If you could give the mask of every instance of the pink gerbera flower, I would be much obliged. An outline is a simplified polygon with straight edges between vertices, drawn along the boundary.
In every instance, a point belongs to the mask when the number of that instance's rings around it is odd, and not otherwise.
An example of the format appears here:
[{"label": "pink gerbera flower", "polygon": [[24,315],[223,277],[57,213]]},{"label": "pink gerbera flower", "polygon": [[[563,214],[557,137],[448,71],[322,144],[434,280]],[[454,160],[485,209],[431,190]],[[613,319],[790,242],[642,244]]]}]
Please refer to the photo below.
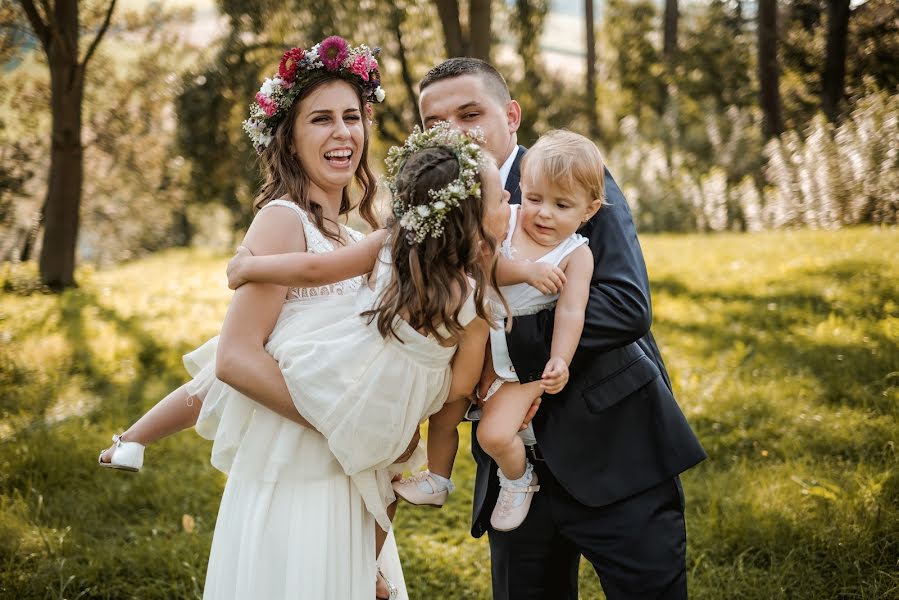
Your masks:
[{"label": "pink gerbera flower", "polygon": [[260,92],[257,92],[255,98],[258,104],[266,115],[268,117],[272,117],[277,111],[277,106],[271,99]]},{"label": "pink gerbera flower", "polygon": [[300,61],[304,58],[305,53],[302,48],[293,48],[284,54],[279,65],[279,77],[288,84],[292,84],[295,75]]},{"label": "pink gerbera flower", "polygon": [[357,75],[365,81],[369,81],[369,73],[368,64],[369,62],[366,56],[361,55],[356,57],[350,68],[351,72]]},{"label": "pink gerbera flower", "polygon": [[327,70],[332,71],[338,70],[349,55],[347,42],[342,38],[338,36],[331,36],[322,41],[319,48],[319,56],[322,63]]}]

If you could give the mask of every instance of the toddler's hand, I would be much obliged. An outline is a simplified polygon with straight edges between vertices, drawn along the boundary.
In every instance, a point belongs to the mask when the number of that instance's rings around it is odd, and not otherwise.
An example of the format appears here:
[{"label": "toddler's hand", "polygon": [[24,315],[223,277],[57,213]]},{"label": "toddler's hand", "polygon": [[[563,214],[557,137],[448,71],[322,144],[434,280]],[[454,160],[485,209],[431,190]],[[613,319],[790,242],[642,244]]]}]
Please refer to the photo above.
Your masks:
[{"label": "toddler's hand", "polygon": [[247,282],[242,273],[244,262],[247,258],[252,256],[252,252],[247,248],[243,246],[239,246],[234,257],[229,262],[226,269],[228,280],[228,287],[233,290],[238,288]]},{"label": "toddler's hand", "polygon": [[548,362],[542,375],[541,382],[541,386],[547,393],[556,394],[562,390],[567,383],[569,378],[569,371],[567,363],[561,358],[557,357],[552,357]]},{"label": "toddler's hand", "polygon": [[535,262],[529,265],[530,273],[527,283],[544,294],[555,294],[561,291],[566,282],[566,278],[564,272],[558,267],[547,263]]}]

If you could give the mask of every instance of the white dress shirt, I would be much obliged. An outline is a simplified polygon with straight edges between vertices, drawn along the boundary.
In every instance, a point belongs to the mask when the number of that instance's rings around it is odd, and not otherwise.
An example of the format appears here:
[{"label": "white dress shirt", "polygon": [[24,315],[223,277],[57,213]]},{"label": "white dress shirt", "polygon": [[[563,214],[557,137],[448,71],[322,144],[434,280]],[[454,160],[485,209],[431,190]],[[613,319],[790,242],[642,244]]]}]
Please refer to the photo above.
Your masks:
[{"label": "white dress shirt", "polygon": [[507,182],[508,177],[511,171],[513,165],[518,154],[520,150],[520,147],[516,145],[515,149],[513,151],[500,168],[499,171],[500,176],[503,187],[505,187]]}]

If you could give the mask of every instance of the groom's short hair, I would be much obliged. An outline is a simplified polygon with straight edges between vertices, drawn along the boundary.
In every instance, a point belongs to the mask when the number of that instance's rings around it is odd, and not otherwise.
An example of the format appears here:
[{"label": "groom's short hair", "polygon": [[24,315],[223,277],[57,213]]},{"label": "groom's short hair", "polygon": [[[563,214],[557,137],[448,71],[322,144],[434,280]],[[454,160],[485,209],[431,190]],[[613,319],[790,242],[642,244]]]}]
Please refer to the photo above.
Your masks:
[{"label": "groom's short hair", "polygon": [[500,104],[504,105],[511,101],[511,96],[506,82],[500,73],[489,63],[476,58],[466,57],[455,57],[447,60],[429,70],[419,83],[420,92],[432,84],[439,81],[467,75],[474,75],[480,77],[489,93],[495,97]]}]

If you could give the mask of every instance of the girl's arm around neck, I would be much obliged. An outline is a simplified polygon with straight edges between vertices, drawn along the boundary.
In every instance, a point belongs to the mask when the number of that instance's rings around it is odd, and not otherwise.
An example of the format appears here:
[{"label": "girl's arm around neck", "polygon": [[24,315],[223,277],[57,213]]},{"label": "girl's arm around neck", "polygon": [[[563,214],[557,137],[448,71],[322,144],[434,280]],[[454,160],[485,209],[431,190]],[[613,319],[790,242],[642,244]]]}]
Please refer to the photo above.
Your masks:
[{"label": "girl's arm around neck", "polygon": [[229,266],[229,285],[251,282],[272,284],[289,287],[318,287],[349,279],[371,272],[388,234],[388,230],[377,230],[358,243],[340,248],[332,252],[317,254],[306,252],[294,252],[261,256],[237,256]]},{"label": "girl's arm around neck", "polygon": [[547,294],[559,293],[563,288],[566,282],[566,277],[563,271],[552,264],[536,261],[510,259],[500,255],[497,260],[496,275],[499,286],[507,286],[522,283],[526,283],[537,289],[542,293]]},{"label": "girl's arm around neck", "polygon": [[550,356],[560,358],[569,365],[577,349],[584,325],[586,307],[589,299],[591,278],[593,270],[593,257],[587,245],[582,245],[570,254],[564,271],[567,281],[560,294],[555,311],[552,344]]},{"label": "girl's arm around neck", "polygon": [[529,278],[528,263],[525,261],[515,260],[501,255],[497,257],[496,272],[497,283],[502,286],[508,286],[527,282]]},{"label": "girl's arm around neck", "polygon": [[490,326],[485,320],[477,316],[464,328],[464,333],[452,361],[452,380],[447,403],[470,397],[479,381],[484,362],[486,346],[489,336]]}]

